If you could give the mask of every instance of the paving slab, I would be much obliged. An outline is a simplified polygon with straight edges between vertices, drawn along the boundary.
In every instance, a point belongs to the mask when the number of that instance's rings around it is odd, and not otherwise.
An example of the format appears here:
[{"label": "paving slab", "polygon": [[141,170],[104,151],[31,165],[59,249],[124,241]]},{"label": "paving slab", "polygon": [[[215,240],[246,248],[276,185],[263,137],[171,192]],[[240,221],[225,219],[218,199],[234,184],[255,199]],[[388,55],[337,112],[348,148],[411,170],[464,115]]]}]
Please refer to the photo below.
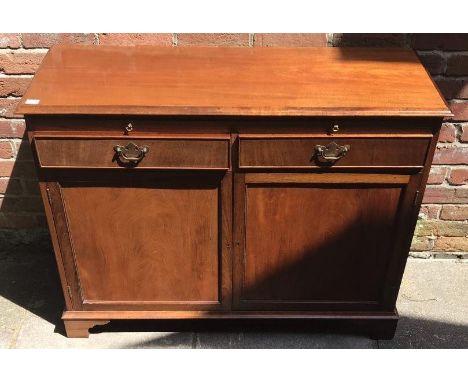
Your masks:
[{"label": "paving slab", "polygon": [[234,349],[242,347],[241,345],[243,338],[243,332],[195,332],[195,341],[194,348],[203,349]]},{"label": "paving slab", "polygon": [[431,261],[425,260],[409,260],[407,266],[399,295],[397,306],[401,317],[398,326],[394,339],[390,341],[379,341],[379,347],[384,348],[468,348],[468,262],[464,261],[442,260]]},{"label": "paving slab", "polygon": [[21,328],[23,322],[28,311],[15,304],[7,299],[0,296],[0,348],[11,348],[15,347],[16,341],[17,336]]},{"label": "paving slab", "polygon": [[304,326],[297,325],[269,328],[262,324],[257,326],[238,322],[203,323],[199,322],[127,321],[112,321],[109,325],[93,328],[89,339],[69,339],[65,336],[63,324],[60,318],[63,307],[63,299],[50,243],[18,246],[0,249],[0,348],[7,348],[378,348],[468,348],[468,262],[449,260],[420,260],[410,259],[405,272],[397,306],[401,317],[395,338],[389,341],[374,341],[365,336],[326,330],[317,330],[316,325]]},{"label": "paving slab", "polygon": [[55,325],[47,321],[36,315],[30,314],[23,324],[16,340],[16,348],[53,348],[57,349],[64,348],[87,348],[92,349],[99,348],[108,349],[131,348],[192,348],[193,342],[193,333],[140,332],[125,332],[103,331],[99,333],[91,333],[88,339],[78,338],[67,338],[61,330],[58,333]]},{"label": "paving slab", "polygon": [[356,349],[370,349],[377,348],[377,341],[361,336],[326,333],[294,332],[296,333],[281,332],[279,333],[265,332],[249,332],[242,333],[241,338],[238,344],[238,348],[255,349],[335,349],[339,348]]}]

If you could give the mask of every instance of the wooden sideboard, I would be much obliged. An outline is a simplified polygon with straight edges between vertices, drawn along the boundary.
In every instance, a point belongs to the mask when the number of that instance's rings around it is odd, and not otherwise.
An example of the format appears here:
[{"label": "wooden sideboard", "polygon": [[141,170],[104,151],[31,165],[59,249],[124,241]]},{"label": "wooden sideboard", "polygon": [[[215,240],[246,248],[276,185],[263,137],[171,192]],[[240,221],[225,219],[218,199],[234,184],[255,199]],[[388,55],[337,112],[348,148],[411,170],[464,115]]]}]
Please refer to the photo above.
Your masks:
[{"label": "wooden sideboard", "polygon": [[322,319],[364,322],[374,338],[392,338],[398,319],[395,304],[442,119],[452,115],[413,51],[401,49],[273,48],[195,48],[56,46],[49,51],[18,109],[25,116],[65,299],[64,321],[68,337],[87,337],[89,328],[116,319]]}]

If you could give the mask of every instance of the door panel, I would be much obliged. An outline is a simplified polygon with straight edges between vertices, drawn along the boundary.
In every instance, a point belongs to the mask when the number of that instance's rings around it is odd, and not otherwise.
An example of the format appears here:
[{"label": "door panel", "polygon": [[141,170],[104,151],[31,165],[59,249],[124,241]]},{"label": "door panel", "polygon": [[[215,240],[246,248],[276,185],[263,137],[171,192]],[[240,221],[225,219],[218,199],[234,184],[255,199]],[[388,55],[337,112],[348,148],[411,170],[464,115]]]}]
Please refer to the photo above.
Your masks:
[{"label": "door panel", "polygon": [[244,309],[347,309],[372,309],[379,305],[385,280],[389,259],[392,253],[393,243],[400,206],[410,176],[395,176],[384,174],[279,174],[249,174],[236,177],[236,198],[235,221],[245,220],[245,233],[238,230],[236,239],[240,244],[235,263],[234,275],[236,295],[235,306]]},{"label": "door panel", "polygon": [[83,306],[87,309],[125,308],[138,309],[215,309],[227,301],[222,294],[224,277],[221,269],[222,255],[221,243],[222,233],[221,198],[221,176],[201,178],[196,184],[177,179],[168,182],[148,181],[133,184],[125,181],[111,182],[94,181],[78,182],[65,181],[60,183],[60,191],[68,226],[69,234]]}]

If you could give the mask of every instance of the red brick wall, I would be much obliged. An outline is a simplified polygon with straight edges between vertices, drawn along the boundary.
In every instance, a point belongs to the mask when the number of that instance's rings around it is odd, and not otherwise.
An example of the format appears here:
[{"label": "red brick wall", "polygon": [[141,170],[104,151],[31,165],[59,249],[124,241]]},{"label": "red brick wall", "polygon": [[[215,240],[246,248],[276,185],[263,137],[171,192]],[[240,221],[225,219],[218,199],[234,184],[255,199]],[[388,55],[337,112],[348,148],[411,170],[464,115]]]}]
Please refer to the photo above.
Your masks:
[{"label": "red brick wall", "polygon": [[45,228],[45,221],[38,193],[37,181],[28,143],[24,139],[24,120],[14,117],[12,113],[18,101],[26,89],[41,61],[50,46],[60,43],[109,45],[133,45],[138,44],[172,46],[237,46],[249,48],[259,46],[357,46],[410,47],[416,49],[422,61],[440,88],[455,115],[453,119],[444,124],[433,166],[412,248],[412,255],[425,258],[468,257],[468,34],[345,34],[341,33],[315,34],[178,34],[174,33],[156,34],[0,34],[0,229],[11,235],[21,229],[21,237],[26,240],[29,232]]}]

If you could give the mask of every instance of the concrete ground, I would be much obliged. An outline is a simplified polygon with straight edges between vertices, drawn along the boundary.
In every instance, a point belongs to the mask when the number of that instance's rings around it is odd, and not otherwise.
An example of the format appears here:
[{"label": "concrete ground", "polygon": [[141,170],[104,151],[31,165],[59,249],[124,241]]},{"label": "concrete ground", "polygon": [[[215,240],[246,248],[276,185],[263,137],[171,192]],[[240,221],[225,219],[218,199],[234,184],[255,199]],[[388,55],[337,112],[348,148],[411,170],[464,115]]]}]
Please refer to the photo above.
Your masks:
[{"label": "concrete ground", "polygon": [[207,325],[199,322],[112,322],[105,326],[95,328],[89,339],[68,339],[64,334],[64,328],[60,319],[63,303],[58,277],[50,245],[46,242],[41,241],[27,246],[23,245],[0,249],[0,348],[468,348],[468,262],[449,260],[409,260],[399,297],[398,306],[401,317],[395,338],[390,341],[375,341],[363,336],[341,332],[329,327],[318,329],[305,328],[294,324],[278,327],[246,325],[224,322]]}]

